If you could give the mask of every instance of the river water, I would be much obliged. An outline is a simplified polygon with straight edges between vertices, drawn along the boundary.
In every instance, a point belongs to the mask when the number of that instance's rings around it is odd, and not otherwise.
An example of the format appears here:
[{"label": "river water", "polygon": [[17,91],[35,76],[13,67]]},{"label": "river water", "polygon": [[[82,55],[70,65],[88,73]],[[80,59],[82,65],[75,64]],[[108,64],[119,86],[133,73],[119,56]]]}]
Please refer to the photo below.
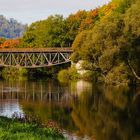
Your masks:
[{"label": "river water", "polygon": [[23,115],[27,114],[31,114],[39,117],[41,122],[46,123],[51,120],[56,123],[62,129],[65,136],[70,140],[140,140],[140,88],[116,87],[109,87],[99,86],[92,83],[83,81],[64,83],[60,83],[56,80],[38,81],[4,81],[0,80],[0,116],[5,116],[12,117],[15,112]]}]

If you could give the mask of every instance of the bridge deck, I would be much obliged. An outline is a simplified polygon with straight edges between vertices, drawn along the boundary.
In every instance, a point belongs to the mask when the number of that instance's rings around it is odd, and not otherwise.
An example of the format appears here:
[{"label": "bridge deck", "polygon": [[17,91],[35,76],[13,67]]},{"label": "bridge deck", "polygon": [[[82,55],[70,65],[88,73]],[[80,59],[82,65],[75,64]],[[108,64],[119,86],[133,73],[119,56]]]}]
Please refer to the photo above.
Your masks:
[{"label": "bridge deck", "polygon": [[0,53],[6,53],[10,52],[15,53],[27,53],[25,52],[30,53],[38,53],[42,52],[45,53],[45,52],[49,53],[53,53],[54,51],[54,53],[59,52],[63,52],[61,53],[66,52],[73,52],[71,48],[2,48],[1,50],[0,48]]}]

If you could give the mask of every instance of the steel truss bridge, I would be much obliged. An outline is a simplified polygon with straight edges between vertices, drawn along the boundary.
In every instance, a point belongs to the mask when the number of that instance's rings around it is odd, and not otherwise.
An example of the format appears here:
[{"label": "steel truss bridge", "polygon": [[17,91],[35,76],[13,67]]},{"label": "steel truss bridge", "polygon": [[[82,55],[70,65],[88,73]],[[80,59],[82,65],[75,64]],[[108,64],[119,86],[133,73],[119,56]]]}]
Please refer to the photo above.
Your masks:
[{"label": "steel truss bridge", "polygon": [[58,65],[71,62],[70,57],[71,59],[72,49],[70,48],[10,48],[12,49],[7,48],[5,49],[0,49],[0,67],[6,67],[29,68],[50,67],[48,66],[51,66]]}]

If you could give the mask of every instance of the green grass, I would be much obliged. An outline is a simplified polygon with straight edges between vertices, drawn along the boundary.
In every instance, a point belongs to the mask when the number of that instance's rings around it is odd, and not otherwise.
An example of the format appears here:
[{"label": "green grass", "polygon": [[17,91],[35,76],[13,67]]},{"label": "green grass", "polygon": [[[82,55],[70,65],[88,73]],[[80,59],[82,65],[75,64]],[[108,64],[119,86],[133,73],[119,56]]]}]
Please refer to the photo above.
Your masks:
[{"label": "green grass", "polygon": [[9,119],[5,117],[0,117],[0,140],[63,140],[65,139],[62,134],[61,134],[56,130],[52,128],[39,128],[38,125],[34,124],[21,123],[21,122],[15,120]]}]

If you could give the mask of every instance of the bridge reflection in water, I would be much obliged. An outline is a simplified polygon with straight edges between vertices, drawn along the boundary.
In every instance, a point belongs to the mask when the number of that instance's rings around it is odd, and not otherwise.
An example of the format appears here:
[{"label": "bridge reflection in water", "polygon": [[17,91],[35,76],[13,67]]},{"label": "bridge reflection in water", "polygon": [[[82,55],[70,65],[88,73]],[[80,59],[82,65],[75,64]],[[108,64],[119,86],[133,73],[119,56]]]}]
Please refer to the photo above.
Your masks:
[{"label": "bridge reflection in water", "polygon": [[82,91],[86,89],[92,93],[92,84],[88,83],[89,82],[80,81],[73,84],[72,84],[68,87],[64,85],[63,86],[58,84],[58,82],[54,83],[56,82],[49,80],[51,81],[46,82],[38,81],[39,82],[17,81],[0,81],[0,98],[1,100],[6,99],[18,99],[37,101],[37,100],[42,101],[55,101],[59,102],[64,101],[70,101],[71,98],[77,98],[82,92]]},{"label": "bridge reflection in water", "polygon": [[[0,83],[0,91],[1,89],[0,98],[1,100],[6,99],[17,99],[30,100],[34,101],[38,100],[41,101],[45,100],[50,101],[60,101],[62,97],[62,92],[60,90],[59,86],[57,87],[53,87],[53,90],[52,88],[52,84],[51,86],[50,82],[46,85],[43,84],[38,82],[32,82],[28,83],[28,82],[17,83],[16,85],[13,83],[9,82],[9,84]],[[64,97],[63,98],[64,100]]]},{"label": "bridge reflection in water", "polygon": [[[94,85],[95,84],[80,81],[74,83],[70,83],[62,85],[56,81],[23,81],[25,82],[0,81],[0,115],[6,115],[10,116],[13,112],[19,111],[24,114],[30,114],[35,117],[36,115],[40,117],[39,121],[44,123],[51,119],[56,122],[60,127],[69,132],[80,138],[89,140],[93,139],[98,140],[139,140],[140,138],[140,88],[133,89],[126,87],[106,87]],[[74,136],[70,133],[70,137]],[[76,139],[75,137],[70,139]]]},{"label": "bridge reflection in water", "polygon": [[[60,127],[67,131],[74,132],[75,132],[76,127],[72,118],[71,113],[73,109],[72,108],[72,103],[75,102],[77,103],[81,92],[85,91],[85,88],[89,89],[92,85],[86,82],[82,83],[81,81],[77,83],[61,84],[55,80],[49,80],[47,81],[0,81],[0,115],[5,116],[12,117],[12,116],[16,111],[16,114],[21,114],[25,115],[37,116],[41,119],[39,121],[44,123],[48,121],[48,120],[52,120],[57,123]],[[92,88],[89,90],[92,92],[91,90]],[[69,137],[73,137],[72,135]],[[78,137],[76,136],[74,135],[74,137]],[[84,87],[81,86],[84,85]]]},{"label": "bridge reflection in water", "polygon": [[14,48],[10,49],[0,49],[0,66],[3,67],[17,67],[30,68],[47,67],[55,65],[58,65],[71,62],[70,58],[72,51],[72,49],[70,48]]}]

